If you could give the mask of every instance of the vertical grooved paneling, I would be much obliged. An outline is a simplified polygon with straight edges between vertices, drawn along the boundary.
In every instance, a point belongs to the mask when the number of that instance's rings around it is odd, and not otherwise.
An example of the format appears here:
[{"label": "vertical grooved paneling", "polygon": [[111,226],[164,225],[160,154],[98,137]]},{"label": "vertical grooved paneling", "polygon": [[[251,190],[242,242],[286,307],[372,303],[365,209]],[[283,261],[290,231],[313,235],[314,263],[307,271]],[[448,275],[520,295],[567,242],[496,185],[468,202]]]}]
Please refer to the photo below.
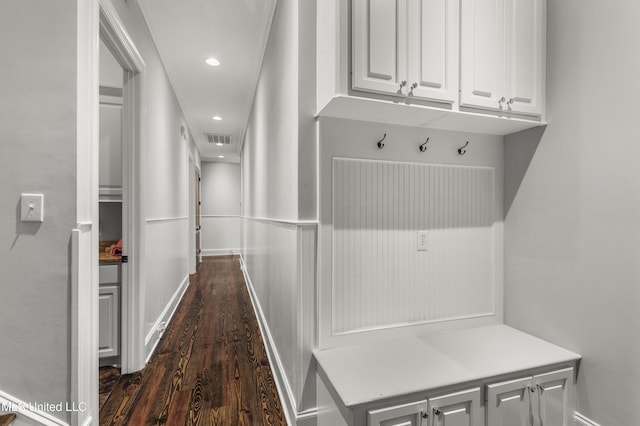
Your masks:
[{"label": "vertical grooved paneling", "polygon": [[[334,334],[404,323],[434,321],[491,314],[493,310],[494,276],[494,244],[492,207],[494,203],[494,169],[489,167],[469,167],[386,162],[334,158],[333,163],[333,261],[332,310]],[[417,234],[419,230],[427,230],[428,251],[417,251]]]}]

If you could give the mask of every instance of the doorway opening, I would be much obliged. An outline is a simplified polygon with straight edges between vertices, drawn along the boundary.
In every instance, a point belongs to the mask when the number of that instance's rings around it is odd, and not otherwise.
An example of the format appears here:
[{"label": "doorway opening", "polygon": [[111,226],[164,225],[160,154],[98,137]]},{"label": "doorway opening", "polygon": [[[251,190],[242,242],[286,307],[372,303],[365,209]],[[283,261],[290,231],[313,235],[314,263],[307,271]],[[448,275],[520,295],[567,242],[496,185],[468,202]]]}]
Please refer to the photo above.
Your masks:
[{"label": "doorway opening", "polygon": [[141,265],[144,237],[142,193],[143,189],[143,171],[140,156],[143,141],[141,136],[142,120],[142,92],[145,64],[109,1],[100,1],[100,106],[99,110],[100,130],[100,182],[99,192],[100,212],[100,239],[108,242],[102,250],[107,249],[116,259],[111,258],[112,263],[100,264],[100,311],[94,313],[99,319],[100,364],[119,364],[123,375],[144,368],[143,306],[141,298],[144,283],[143,270]]}]

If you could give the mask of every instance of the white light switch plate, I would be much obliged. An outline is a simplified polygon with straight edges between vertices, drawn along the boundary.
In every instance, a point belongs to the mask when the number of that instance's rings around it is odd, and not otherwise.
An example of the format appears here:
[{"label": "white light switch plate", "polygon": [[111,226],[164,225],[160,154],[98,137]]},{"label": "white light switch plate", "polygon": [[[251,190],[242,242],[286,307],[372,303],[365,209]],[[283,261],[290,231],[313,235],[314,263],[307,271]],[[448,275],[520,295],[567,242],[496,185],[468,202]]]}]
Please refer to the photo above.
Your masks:
[{"label": "white light switch plate", "polygon": [[21,194],[21,220],[24,222],[43,222],[43,214],[44,194]]}]

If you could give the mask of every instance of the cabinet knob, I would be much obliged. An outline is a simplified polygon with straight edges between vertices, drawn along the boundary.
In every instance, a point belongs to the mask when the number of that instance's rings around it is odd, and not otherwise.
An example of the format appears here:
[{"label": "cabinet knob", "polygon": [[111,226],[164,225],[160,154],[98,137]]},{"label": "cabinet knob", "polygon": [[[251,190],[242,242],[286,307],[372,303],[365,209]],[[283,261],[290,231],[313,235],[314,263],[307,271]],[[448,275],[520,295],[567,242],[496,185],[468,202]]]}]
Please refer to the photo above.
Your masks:
[{"label": "cabinet knob", "polygon": [[442,413],[442,411],[438,408],[433,408],[434,415],[436,416],[440,416]]},{"label": "cabinet knob", "polygon": [[418,83],[416,82],[414,82],[411,86],[411,90],[413,90],[417,88],[418,87]]},{"label": "cabinet knob", "polygon": [[428,418],[428,413],[424,410],[420,410],[420,416],[424,419]]},{"label": "cabinet knob", "polygon": [[514,98],[510,98],[508,102],[509,106],[510,105],[514,103]]},{"label": "cabinet knob", "polygon": [[405,80],[404,80],[399,84],[401,85],[399,85],[401,89],[407,85],[407,81]]}]

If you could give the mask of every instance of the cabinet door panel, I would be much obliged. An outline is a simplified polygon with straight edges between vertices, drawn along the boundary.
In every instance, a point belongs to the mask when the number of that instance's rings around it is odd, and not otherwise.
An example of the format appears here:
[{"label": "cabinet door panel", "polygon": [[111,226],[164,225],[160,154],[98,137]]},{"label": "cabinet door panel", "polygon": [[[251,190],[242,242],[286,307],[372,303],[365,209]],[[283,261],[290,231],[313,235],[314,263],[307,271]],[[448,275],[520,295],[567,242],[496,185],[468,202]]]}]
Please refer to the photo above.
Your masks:
[{"label": "cabinet door panel", "polygon": [[545,374],[534,376],[533,380],[538,392],[538,399],[534,417],[535,419],[534,426],[545,426],[549,425],[558,426],[569,426],[571,424],[571,414],[572,408],[571,404],[573,387],[573,379],[574,373],[572,368],[565,369]]},{"label": "cabinet door panel", "polygon": [[454,103],[458,95],[459,17],[459,2],[455,0],[414,0],[409,5],[409,54],[408,83],[410,87],[409,94],[418,98]]},{"label": "cabinet door panel", "polygon": [[116,286],[101,286],[99,290],[99,357],[109,357],[119,355],[119,288]]},{"label": "cabinet door panel", "polygon": [[411,403],[374,410],[369,410],[367,418],[368,426],[421,426],[422,413],[427,409],[426,405],[426,401],[419,401]]},{"label": "cabinet door panel", "polygon": [[507,77],[505,81],[505,95],[509,101],[508,106],[510,111],[532,114],[542,114],[542,85],[544,81],[543,68],[544,29],[543,18],[544,9],[543,0],[505,0],[505,72]]},{"label": "cabinet door panel", "polygon": [[406,74],[406,0],[354,0],[353,21],[353,88],[370,91],[394,94],[401,93],[400,81]]},{"label": "cabinet door panel", "polygon": [[503,0],[462,0],[461,21],[461,105],[499,110],[501,107],[500,100],[503,96],[504,54],[503,48],[504,38],[503,24],[504,18]]},{"label": "cabinet door panel", "polygon": [[476,388],[465,391],[428,399],[428,413],[431,419],[428,425],[431,426],[482,426],[482,416],[480,410],[480,388]]},{"label": "cabinet door panel", "polygon": [[493,384],[487,386],[487,424],[493,426],[530,426],[531,410],[531,403],[530,388],[532,383],[530,377]]}]

